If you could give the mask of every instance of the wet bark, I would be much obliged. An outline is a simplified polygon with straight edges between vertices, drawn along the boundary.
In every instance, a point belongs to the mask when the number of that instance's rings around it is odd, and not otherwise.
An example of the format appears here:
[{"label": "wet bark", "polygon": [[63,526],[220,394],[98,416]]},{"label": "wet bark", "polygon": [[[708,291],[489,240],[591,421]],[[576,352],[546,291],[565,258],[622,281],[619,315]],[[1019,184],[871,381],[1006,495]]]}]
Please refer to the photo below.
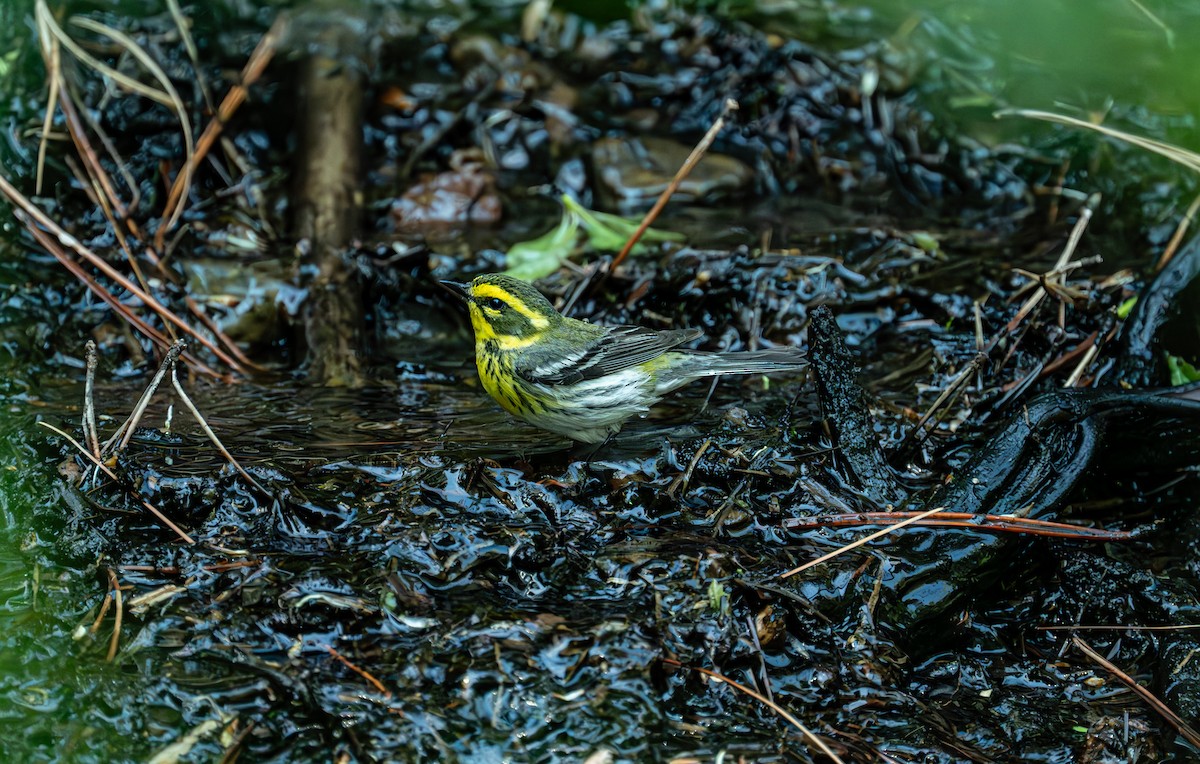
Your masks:
[{"label": "wet bark", "polygon": [[892,473],[875,434],[875,422],[868,405],[866,394],[857,381],[859,371],[830,310],[824,306],[813,311],[811,318],[809,360],[815,376],[820,401],[849,477],[871,498],[882,506],[899,504],[905,494]]},{"label": "wet bark", "polygon": [[[344,253],[358,232],[361,202],[359,179],[361,136],[362,84],[358,71],[343,61],[316,54],[304,62],[301,75],[299,170],[297,180],[294,226],[298,240],[308,243],[303,265],[310,277],[305,329],[308,350],[307,369],[310,380],[318,384],[333,386],[353,386],[361,383],[361,346],[363,335],[362,288]],[[328,35],[344,31],[334,28]]]}]

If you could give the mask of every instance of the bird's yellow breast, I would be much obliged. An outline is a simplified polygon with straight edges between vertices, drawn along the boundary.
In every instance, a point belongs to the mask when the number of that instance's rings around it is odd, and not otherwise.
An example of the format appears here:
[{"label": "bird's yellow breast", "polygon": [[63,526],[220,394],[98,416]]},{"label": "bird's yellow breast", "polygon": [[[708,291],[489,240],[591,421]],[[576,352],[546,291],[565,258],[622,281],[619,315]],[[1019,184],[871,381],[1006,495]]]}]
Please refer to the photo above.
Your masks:
[{"label": "bird's yellow breast", "polygon": [[477,368],[483,387],[493,399],[512,414],[522,417],[545,409],[528,392],[522,389],[509,360],[497,351],[496,340],[477,342],[476,355]]}]

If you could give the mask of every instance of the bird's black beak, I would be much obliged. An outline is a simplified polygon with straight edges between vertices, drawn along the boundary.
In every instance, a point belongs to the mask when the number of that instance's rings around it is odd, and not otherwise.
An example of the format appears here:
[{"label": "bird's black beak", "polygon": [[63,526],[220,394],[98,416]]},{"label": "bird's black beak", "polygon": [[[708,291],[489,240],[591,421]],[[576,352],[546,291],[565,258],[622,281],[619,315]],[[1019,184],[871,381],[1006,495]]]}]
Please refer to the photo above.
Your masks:
[{"label": "bird's black beak", "polygon": [[445,280],[439,282],[445,289],[461,299],[468,301],[470,298],[468,285],[463,283]]}]

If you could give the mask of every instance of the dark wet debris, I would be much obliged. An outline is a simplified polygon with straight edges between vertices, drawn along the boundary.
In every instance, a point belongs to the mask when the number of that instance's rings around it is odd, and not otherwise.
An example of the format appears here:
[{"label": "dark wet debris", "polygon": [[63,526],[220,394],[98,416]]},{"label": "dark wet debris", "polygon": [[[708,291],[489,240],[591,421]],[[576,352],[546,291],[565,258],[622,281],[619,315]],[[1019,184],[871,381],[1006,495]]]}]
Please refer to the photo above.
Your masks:
[{"label": "dark wet debris", "polygon": [[[394,358],[374,375],[388,383],[357,391],[314,390],[293,381],[187,385],[215,430],[272,498],[257,495],[176,411],[171,433],[146,428],[115,464],[123,483],[95,482],[70,448],[33,433],[31,410],[57,423],[77,421],[78,391],[24,367],[1,388],[23,418],[4,441],[27,462],[65,468],[60,478],[3,472],[4,496],[38,496],[22,561],[46,571],[39,594],[11,597],[0,644],[26,659],[0,680],[0,738],[83,762],[146,757],[195,731],[191,757],[275,761],[581,761],[607,749],[619,760],[815,761],[800,735],[764,706],[726,685],[663,661],[718,671],[775,699],[850,761],[1186,760],[1190,752],[1141,704],[1040,625],[1194,623],[1196,404],[1164,393],[1154,327],[1181,306],[1182,283],[1091,263],[1063,277],[1064,290],[1006,336],[1030,278],[1051,268],[1078,206],[1064,197],[1056,218],[1033,193],[1029,157],[980,151],[938,134],[905,76],[870,47],[837,55],[675,10],[653,23],[547,22],[527,44],[463,30],[446,19],[407,25],[371,74],[379,87],[399,87],[370,110],[366,133],[371,208],[397,228],[346,253],[368,291],[375,336]],[[665,219],[708,232],[690,245],[631,261],[605,279],[594,251],[541,285],[577,316],[610,323],[703,327],[706,349],[808,346],[816,379],[727,380],[682,392],[595,454],[582,454],[506,418],[476,385],[463,321],[435,288],[435,278],[503,267],[493,249],[549,228],[546,182],[559,177],[588,205],[601,205],[594,151],[601,137],[651,135],[687,147],[708,127],[726,96],[741,102],[739,117],[713,150],[753,169],[753,186],[702,184]],[[250,171],[230,159],[199,177],[191,229],[176,244],[209,257],[290,257],[286,220],[286,128],[267,116],[287,103],[285,87],[268,84],[230,137]],[[1027,514],[1141,531],[1124,547],[918,527],[785,580],[778,575],[871,530],[789,529],[786,519],[875,510],[891,505]],[[5,292],[0,329],[12,352],[72,357],[97,322],[104,357],[131,376],[146,350],[101,305],[67,318],[79,295],[38,282]],[[1088,637],[1186,717],[1198,716],[1192,632],[1089,632]],[[180,147],[158,107],[110,99],[101,115],[138,178],[152,179]],[[977,356],[976,301],[983,339],[1002,336],[967,387],[916,437],[915,422]],[[204,301],[217,314],[286,313],[267,284],[251,295],[216,288]],[[113,616],[95,622],[112,573],[127,590],[117,660],[104,663]],[[1162,296],[1139,341],[1111,310],[1133,294]],[[199,540],[186,547],[145,513],[135,498],[153,501]],[[98,395],[102,412],[123,414],[139,391],[106,381]],[[76,235],[112,250],[100,215],[77,215]],[[1091,389],[1059,390],[1090,341],[1100,352],[1078,379]],[[458,195],[426,220],[408,208],[448,189]],[[164,301],[181,301],[181,288],[168,278],[151,284]],[[158,20],[158,51],[187,71]],[[291,345],[284,330],[254,340],[283,354]],[[146,422],[165,422],[167,399],[158,399]],[[1196,246],[1188,245],[1172,268],[1187,269]],[[63,215],[83,206],[63,192]],[[158,203],[146,180],[143,212]]]}]

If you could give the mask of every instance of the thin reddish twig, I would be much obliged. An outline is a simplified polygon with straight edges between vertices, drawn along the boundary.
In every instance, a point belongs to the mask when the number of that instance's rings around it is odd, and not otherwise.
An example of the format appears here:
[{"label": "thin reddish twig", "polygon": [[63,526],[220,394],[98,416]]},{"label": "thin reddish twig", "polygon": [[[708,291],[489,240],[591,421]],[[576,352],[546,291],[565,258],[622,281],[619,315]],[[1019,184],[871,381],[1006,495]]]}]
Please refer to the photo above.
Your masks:
[{"label": "thin reddish twig", "polygon": [[687,666],[674,659],[662,658],[663,662],[669,665],[703,674],[713,679],[727,684],[739,691],[761,702],[802,733],[805,738],[810,744],[837,764],[844,764],[843,760],[818,736],[810,730],[792,714],[774,701],[728,677],[714,671],[702,668]]},{"label": "thin reddish twig", "polygon": [[106,661],[111,662],[115,659],[119,645],[120,633],[123,620],[123,594],[115,571],[110,568],[108,572],[111,593],[114,601],[115,609],[113,629]]},{"label": "thin reddish twig", "polygon": [[843,546],[780,575],[780,578],[786,578],[818,565],[877,539],[893,533],[902,528],[914,524],[939,512],[943,511],[946,507],[937,507],[917,514],[849,544]]},{"label": "thin reddish twig", "polygon": [[1036,627],[1041,630],[1054,631],[1077,630],[1108,631],[1183,631],[1200,629],[1200,624],[1165,625],[1157,626],[1111,625],[1093,625],[1070,624],[1066,625],[1040,625]]},{"label": "thin reddish twig", "polygon": [[[34,239],[74,276],[105,302],[132,327],[150,339],[162,348],[169,348],[172,343],[171,339],[152,327],[87,273],[78,262],[69,257],[56,240],[47,233],[30,222],[23,212],[18,212],[14,215],[26,225]],[[216,379],[228,380],[228,375],[216,371],[191,354],[185,352],[183,356],[187,361],[192,369]]]},{"label": "thin reddish twig", "polygon": [[[0,192],[54,237],[65,247],[73,251],[123,288],[129,291],[166,322],[174,324],[209,350],[232,369],[243,371],[240,364],[206,337],[198,332],[150,294],[131,281],[61,227],[15,188],[0,174]],[[26,222],[32,233],[37,228]]]},{"label": "thin reddish twig", "polygon": [[1072,636],[1072,644],[1089,658],[1116,676],[1120,681],[1141,698],[1172,727],[1192,745],[1200,748],[1200,734],[1176,713],[1152,693],[1090,646],[1087,642],[1077,636]]},{"label": "thin reddish twig", "polygon": [[392,694],[380,681],[371,674],[350,661],[342,655],[332,646],[326,645],[325,647],[332,657],[336,659],[348,668],[366,680],[381,694],[386,698],[390,699]]},{"label": "thin reddish twig", "polygon": [[651,209],[646,213],[638,227],[611,264],[610,271],[615,270],[627,256],[647,229],[657,217],[683,181],[704,155],[724,126],[726,118],[730,112],[738,109],[738,102],[732,99],[726,99],[721,113],[711,127],[692,151],[671,181],[661,194]]},{"label": "thin reddish twig", "polygon": [[795,529],[830,527],[842,528],[875,525],[896,525],[907,519],[916,519],[910,524],[931,527],[967,528],[979,530],[1107,542],[1133,539],[1135,534],[1128,531],[1117,531],[1092,528],[1063,523],[1004,515],[982,515],[965,512],[942,512],[937,518],[920,518],[927,513],[911,512],[864,512],[859,513],[828,515],[806,518],[789,518],[783,522],[784,527]]}]

